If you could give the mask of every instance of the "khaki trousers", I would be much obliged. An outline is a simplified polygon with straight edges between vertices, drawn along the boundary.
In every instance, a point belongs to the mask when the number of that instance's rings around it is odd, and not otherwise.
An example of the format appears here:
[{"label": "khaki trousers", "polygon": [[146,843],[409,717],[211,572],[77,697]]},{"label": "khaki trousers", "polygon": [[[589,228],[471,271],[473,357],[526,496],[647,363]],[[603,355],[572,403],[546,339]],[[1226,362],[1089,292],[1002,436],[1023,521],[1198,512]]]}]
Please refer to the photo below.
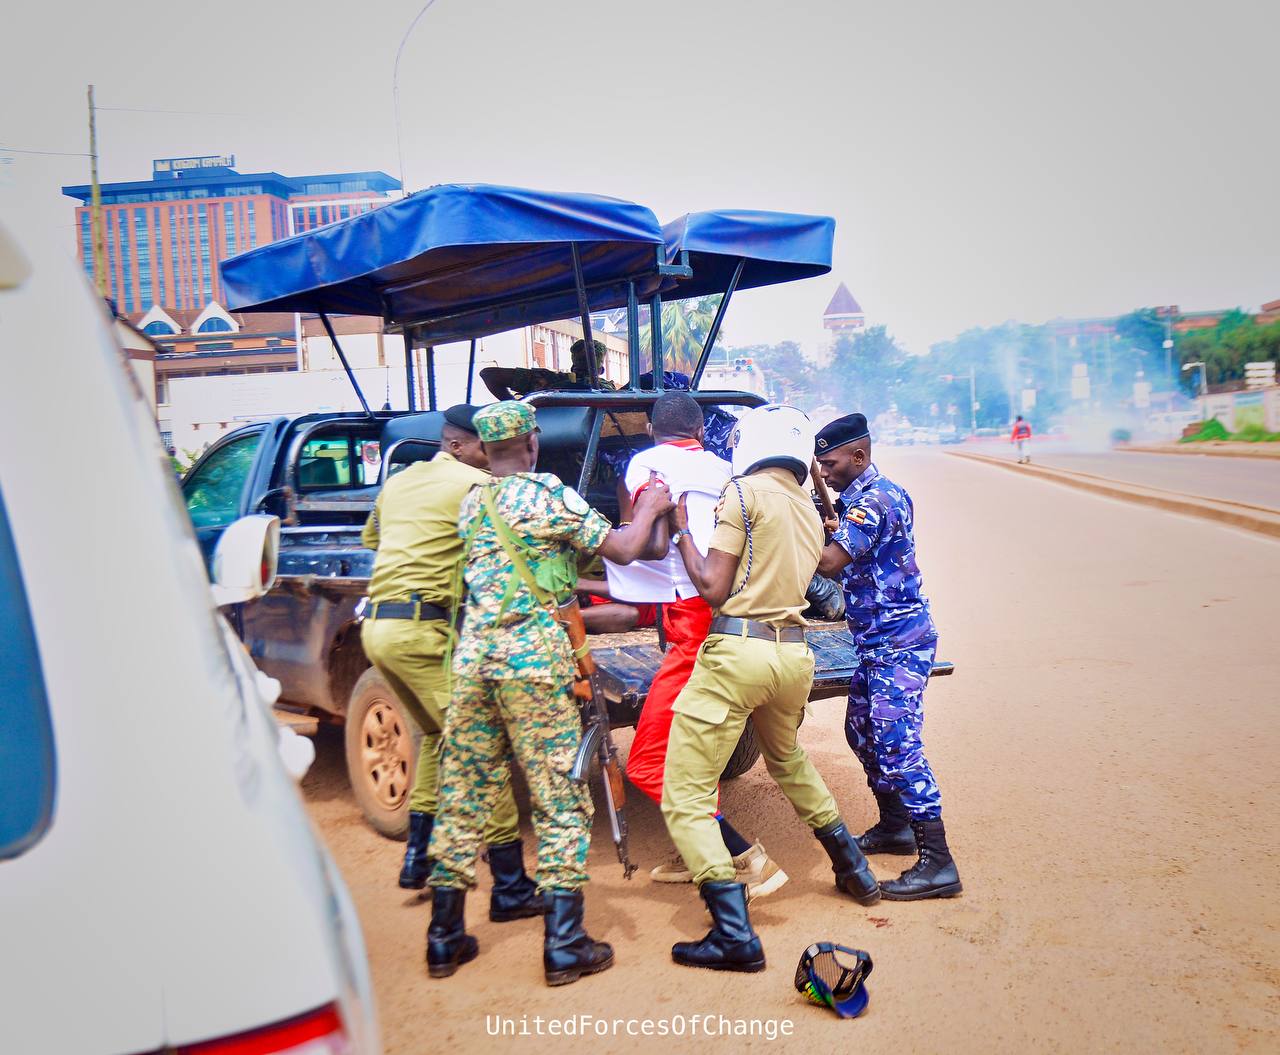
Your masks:
[{"label": "khaki trousers", "polygon": [[838,820],[838,809],[827,787],[795,738],[812,684],[814,657],[807,645],[714,634],[703,644],[690,680],[673,705],[675,714],[668,744],[662,811],[671,837],[696,883],[734,880],[735,869],[715,818],[718,782],[748,719],[752,719],[768,772],[788,798],[802,821],[815,830]]},{"label": "khaki trousers", "polygon": [[[445,664],[448,641],[448,625],[440,620],[377,619],[364,621],[361,628],[361,639],[366,655],[386,680],[422,731],[422,738],[409,807],[411,811],[435,815],[438,811],[440,760],[445,719],[450,699],[451,679]],[[506,781],[484,825],[484,841],[490,845],[501,845],[519,839],[519,817],[508,773]]]}]

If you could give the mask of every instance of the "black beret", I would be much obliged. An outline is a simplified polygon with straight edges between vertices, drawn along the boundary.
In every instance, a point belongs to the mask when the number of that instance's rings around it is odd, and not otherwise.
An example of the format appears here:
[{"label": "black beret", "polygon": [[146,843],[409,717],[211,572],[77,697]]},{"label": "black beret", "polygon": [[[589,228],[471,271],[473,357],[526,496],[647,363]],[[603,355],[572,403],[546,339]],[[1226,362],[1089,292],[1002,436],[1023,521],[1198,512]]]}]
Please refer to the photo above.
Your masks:
[{"label": "black beret", "polygon": [[468,404],[459,404],[447,408],[443,413],[444,420],[449,424],[475,435],[477,431],[473,423],[474,416],[481,408],[477,406]]},{"label": "black beret", "polygon": [[853,413],[840,418],[830,423],[817,433],[815,447],[816,453],[822,455],[843,446],[870,437],[866,417],[860,413]]}]

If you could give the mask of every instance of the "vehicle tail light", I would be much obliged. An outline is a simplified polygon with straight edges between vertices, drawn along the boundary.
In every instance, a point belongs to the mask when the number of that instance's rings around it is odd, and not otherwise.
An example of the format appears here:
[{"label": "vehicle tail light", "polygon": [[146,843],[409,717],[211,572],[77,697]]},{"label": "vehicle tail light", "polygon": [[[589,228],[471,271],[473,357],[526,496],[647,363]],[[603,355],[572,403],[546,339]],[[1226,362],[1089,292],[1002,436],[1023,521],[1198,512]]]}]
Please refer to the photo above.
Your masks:
[{"label": "vehicle tail light", "polygon": [[231,1036],[173,1048],[175,1055],[353,1055],[354,1051],[335,1004],[329,1004],[308,1013],[277,1023]]}]

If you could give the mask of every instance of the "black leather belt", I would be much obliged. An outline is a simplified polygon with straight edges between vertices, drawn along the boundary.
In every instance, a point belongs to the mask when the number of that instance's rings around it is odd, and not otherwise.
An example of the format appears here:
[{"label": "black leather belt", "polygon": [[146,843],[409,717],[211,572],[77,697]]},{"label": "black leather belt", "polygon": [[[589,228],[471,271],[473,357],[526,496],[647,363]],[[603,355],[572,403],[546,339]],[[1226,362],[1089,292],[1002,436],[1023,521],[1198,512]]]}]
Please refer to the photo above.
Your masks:
[{"label": "black leather belt", "polygon": [[374,619],[439,620],[449,620],[451,611],[440,606],[424,602],[384,602],[370,604],[367,618]]},{"label": "black leather belt", "polygon": [[805,628],[797,626],[775,627],[763,622],[735,617],[717,616],[710,623],[709,634],[722,634],[735,637],[747,637],[779,642],[802,642],[806,641]]}]

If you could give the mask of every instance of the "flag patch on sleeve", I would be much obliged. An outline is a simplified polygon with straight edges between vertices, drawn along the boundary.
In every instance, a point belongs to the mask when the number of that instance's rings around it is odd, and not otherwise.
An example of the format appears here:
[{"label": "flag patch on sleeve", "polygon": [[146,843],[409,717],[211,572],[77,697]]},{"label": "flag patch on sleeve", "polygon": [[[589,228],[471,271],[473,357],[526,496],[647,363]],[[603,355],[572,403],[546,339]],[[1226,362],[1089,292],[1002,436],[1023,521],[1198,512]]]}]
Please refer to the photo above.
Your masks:
[{"label": "flag patch on sleeve", "polygon": [[864,509],[856,508],[850,510],[846,515],[846,520],[859,526],[865,522],[867,515]]}]

